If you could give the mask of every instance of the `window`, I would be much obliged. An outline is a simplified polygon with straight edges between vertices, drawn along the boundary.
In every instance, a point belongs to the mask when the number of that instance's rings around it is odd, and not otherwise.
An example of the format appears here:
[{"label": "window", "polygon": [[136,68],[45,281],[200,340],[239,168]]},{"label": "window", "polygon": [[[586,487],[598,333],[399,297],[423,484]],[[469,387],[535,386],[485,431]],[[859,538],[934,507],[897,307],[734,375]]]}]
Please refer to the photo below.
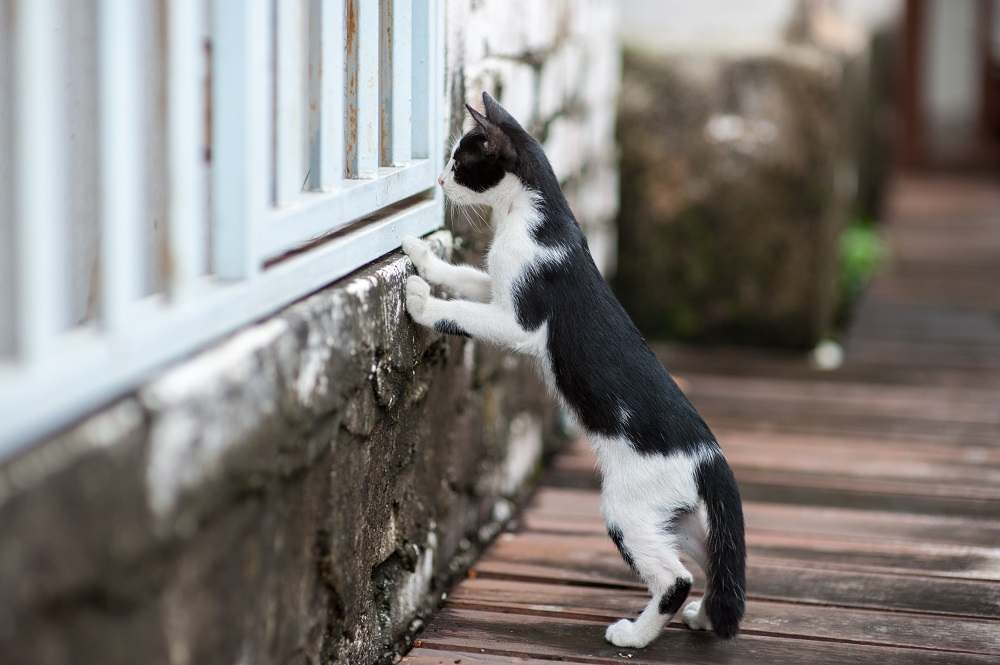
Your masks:
[{"label": "window", "polygon": [[0,457],[131,388],[155,370],[397,248],[402,234],[424,234],[442,223],[442,202],[433,185],[441,160],[442,0],[97,0],[93,3],[58,0],[0,0],[0,90],[10,91],[0,101]]}]

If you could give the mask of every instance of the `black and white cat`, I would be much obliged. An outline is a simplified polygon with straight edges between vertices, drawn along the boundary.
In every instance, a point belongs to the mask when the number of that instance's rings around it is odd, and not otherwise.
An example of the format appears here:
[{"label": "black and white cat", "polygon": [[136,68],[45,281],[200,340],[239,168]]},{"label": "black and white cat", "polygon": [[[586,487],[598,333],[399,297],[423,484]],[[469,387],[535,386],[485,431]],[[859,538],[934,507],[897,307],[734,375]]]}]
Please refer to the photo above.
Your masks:
[{"label": "black and white cat", "polygon": [[[642,647],[652,642],[687,599],[693,577],[679,557],[684,552],[704,570],[709,584],[704,599],[687,604],[682,617],[692,629],[710,629],[724,638],[736,635],[744,611],[745,555],[743,515],[737,484],[711,431],[656,358],[596,268],[584,236],[571,211],[541,146],[488,93],[483,93],[485,115],[468,106],[476,126],[461,138],[439,181],[449,199],[457,205],[489,205],[495,230],[486,273],[470,266],[454,266],[437,258],[424,241],[408,236],[402,244],[421,276],[411,276],[406,283],[406,308],[415,322],[445,333],[469,336],[535,357],[550,388],[578,418],[596,452],[602,476],[602,511],[611,537],[626,562],[647,584],[653,598],[636,620],[623,619],[609,626],[604,637],[619,647]],[[461,299],[447,300],[432,296],[430,284],[441,285]]]}]

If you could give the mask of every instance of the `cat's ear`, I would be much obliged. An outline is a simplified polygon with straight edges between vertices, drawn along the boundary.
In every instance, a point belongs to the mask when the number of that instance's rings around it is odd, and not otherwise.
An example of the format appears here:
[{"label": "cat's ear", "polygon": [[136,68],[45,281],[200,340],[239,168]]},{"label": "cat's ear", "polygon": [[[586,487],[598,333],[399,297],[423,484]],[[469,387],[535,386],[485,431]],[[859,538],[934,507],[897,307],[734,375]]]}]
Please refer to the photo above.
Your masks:
[{"label": "cat's ear", "polygon": [[482,98],[487,118],[494,123],[500,125],[504,124],[515,127],[520,127],[516,119],[493,98],[487,91],[482,92]]},{"label": "cat's ear", "polygon": [[469,104],[465,104],[467,109],[473,119],[483,130],[483,131],[488,133],[491,123],[488,118],[481,113]]},{"label": "cat's ear", "polygon": [[516,160],[516,151],[511,140],[499,125],[488,118],[467,103],[466,107],[474,120],[483,131],[486,137],[485,149],[487,153],[508,161]]}]

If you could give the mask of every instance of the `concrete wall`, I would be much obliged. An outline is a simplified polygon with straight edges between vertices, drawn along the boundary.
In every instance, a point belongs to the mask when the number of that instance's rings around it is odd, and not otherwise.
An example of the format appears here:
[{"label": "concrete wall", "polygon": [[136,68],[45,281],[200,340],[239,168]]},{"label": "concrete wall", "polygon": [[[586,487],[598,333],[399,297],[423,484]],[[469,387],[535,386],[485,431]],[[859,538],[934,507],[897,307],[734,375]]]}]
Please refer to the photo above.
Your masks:
[{"label": "concrete wall", "polygon": [[[404,312],[400,295],[410,264],[397,252],[173,367],[64,432],[0,466],[0,663],[35,664],[388,663],[447,587],[448,582],[509,517],[536,472],[547,446],[558,441],[554,412],[530,366],[502,352],[414,327]],[[581,220],[608,263],[617,194],[613,134],[618,63],[611,0],[534,2],[451,0],[447,6],[447,91],[452,129],[459,131],[464,103],[488,87],[543,138]],[[476,262],[486,234],[456,220],[434,237],[438,252]]]}]

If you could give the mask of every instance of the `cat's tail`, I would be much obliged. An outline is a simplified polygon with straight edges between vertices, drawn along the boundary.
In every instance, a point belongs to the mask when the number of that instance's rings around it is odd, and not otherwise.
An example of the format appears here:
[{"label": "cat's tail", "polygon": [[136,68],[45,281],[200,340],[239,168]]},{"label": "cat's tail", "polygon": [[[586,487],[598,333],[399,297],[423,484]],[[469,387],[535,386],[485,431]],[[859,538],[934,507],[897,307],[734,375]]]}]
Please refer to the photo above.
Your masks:
[{"label": "cat's tail", "polygon": [[707,591],[703,601],[706,613],[716,635],[723,638],[732,638],[738,633],[739,625],[745,611],[745,559],[744,524],[741,501],[737,484],[732,472],[721,452],[716,450],[714,454],[702,461],[697,471],[697,484],[699,495],[706,507],[708,530],[706,542],[707,558]]}]

